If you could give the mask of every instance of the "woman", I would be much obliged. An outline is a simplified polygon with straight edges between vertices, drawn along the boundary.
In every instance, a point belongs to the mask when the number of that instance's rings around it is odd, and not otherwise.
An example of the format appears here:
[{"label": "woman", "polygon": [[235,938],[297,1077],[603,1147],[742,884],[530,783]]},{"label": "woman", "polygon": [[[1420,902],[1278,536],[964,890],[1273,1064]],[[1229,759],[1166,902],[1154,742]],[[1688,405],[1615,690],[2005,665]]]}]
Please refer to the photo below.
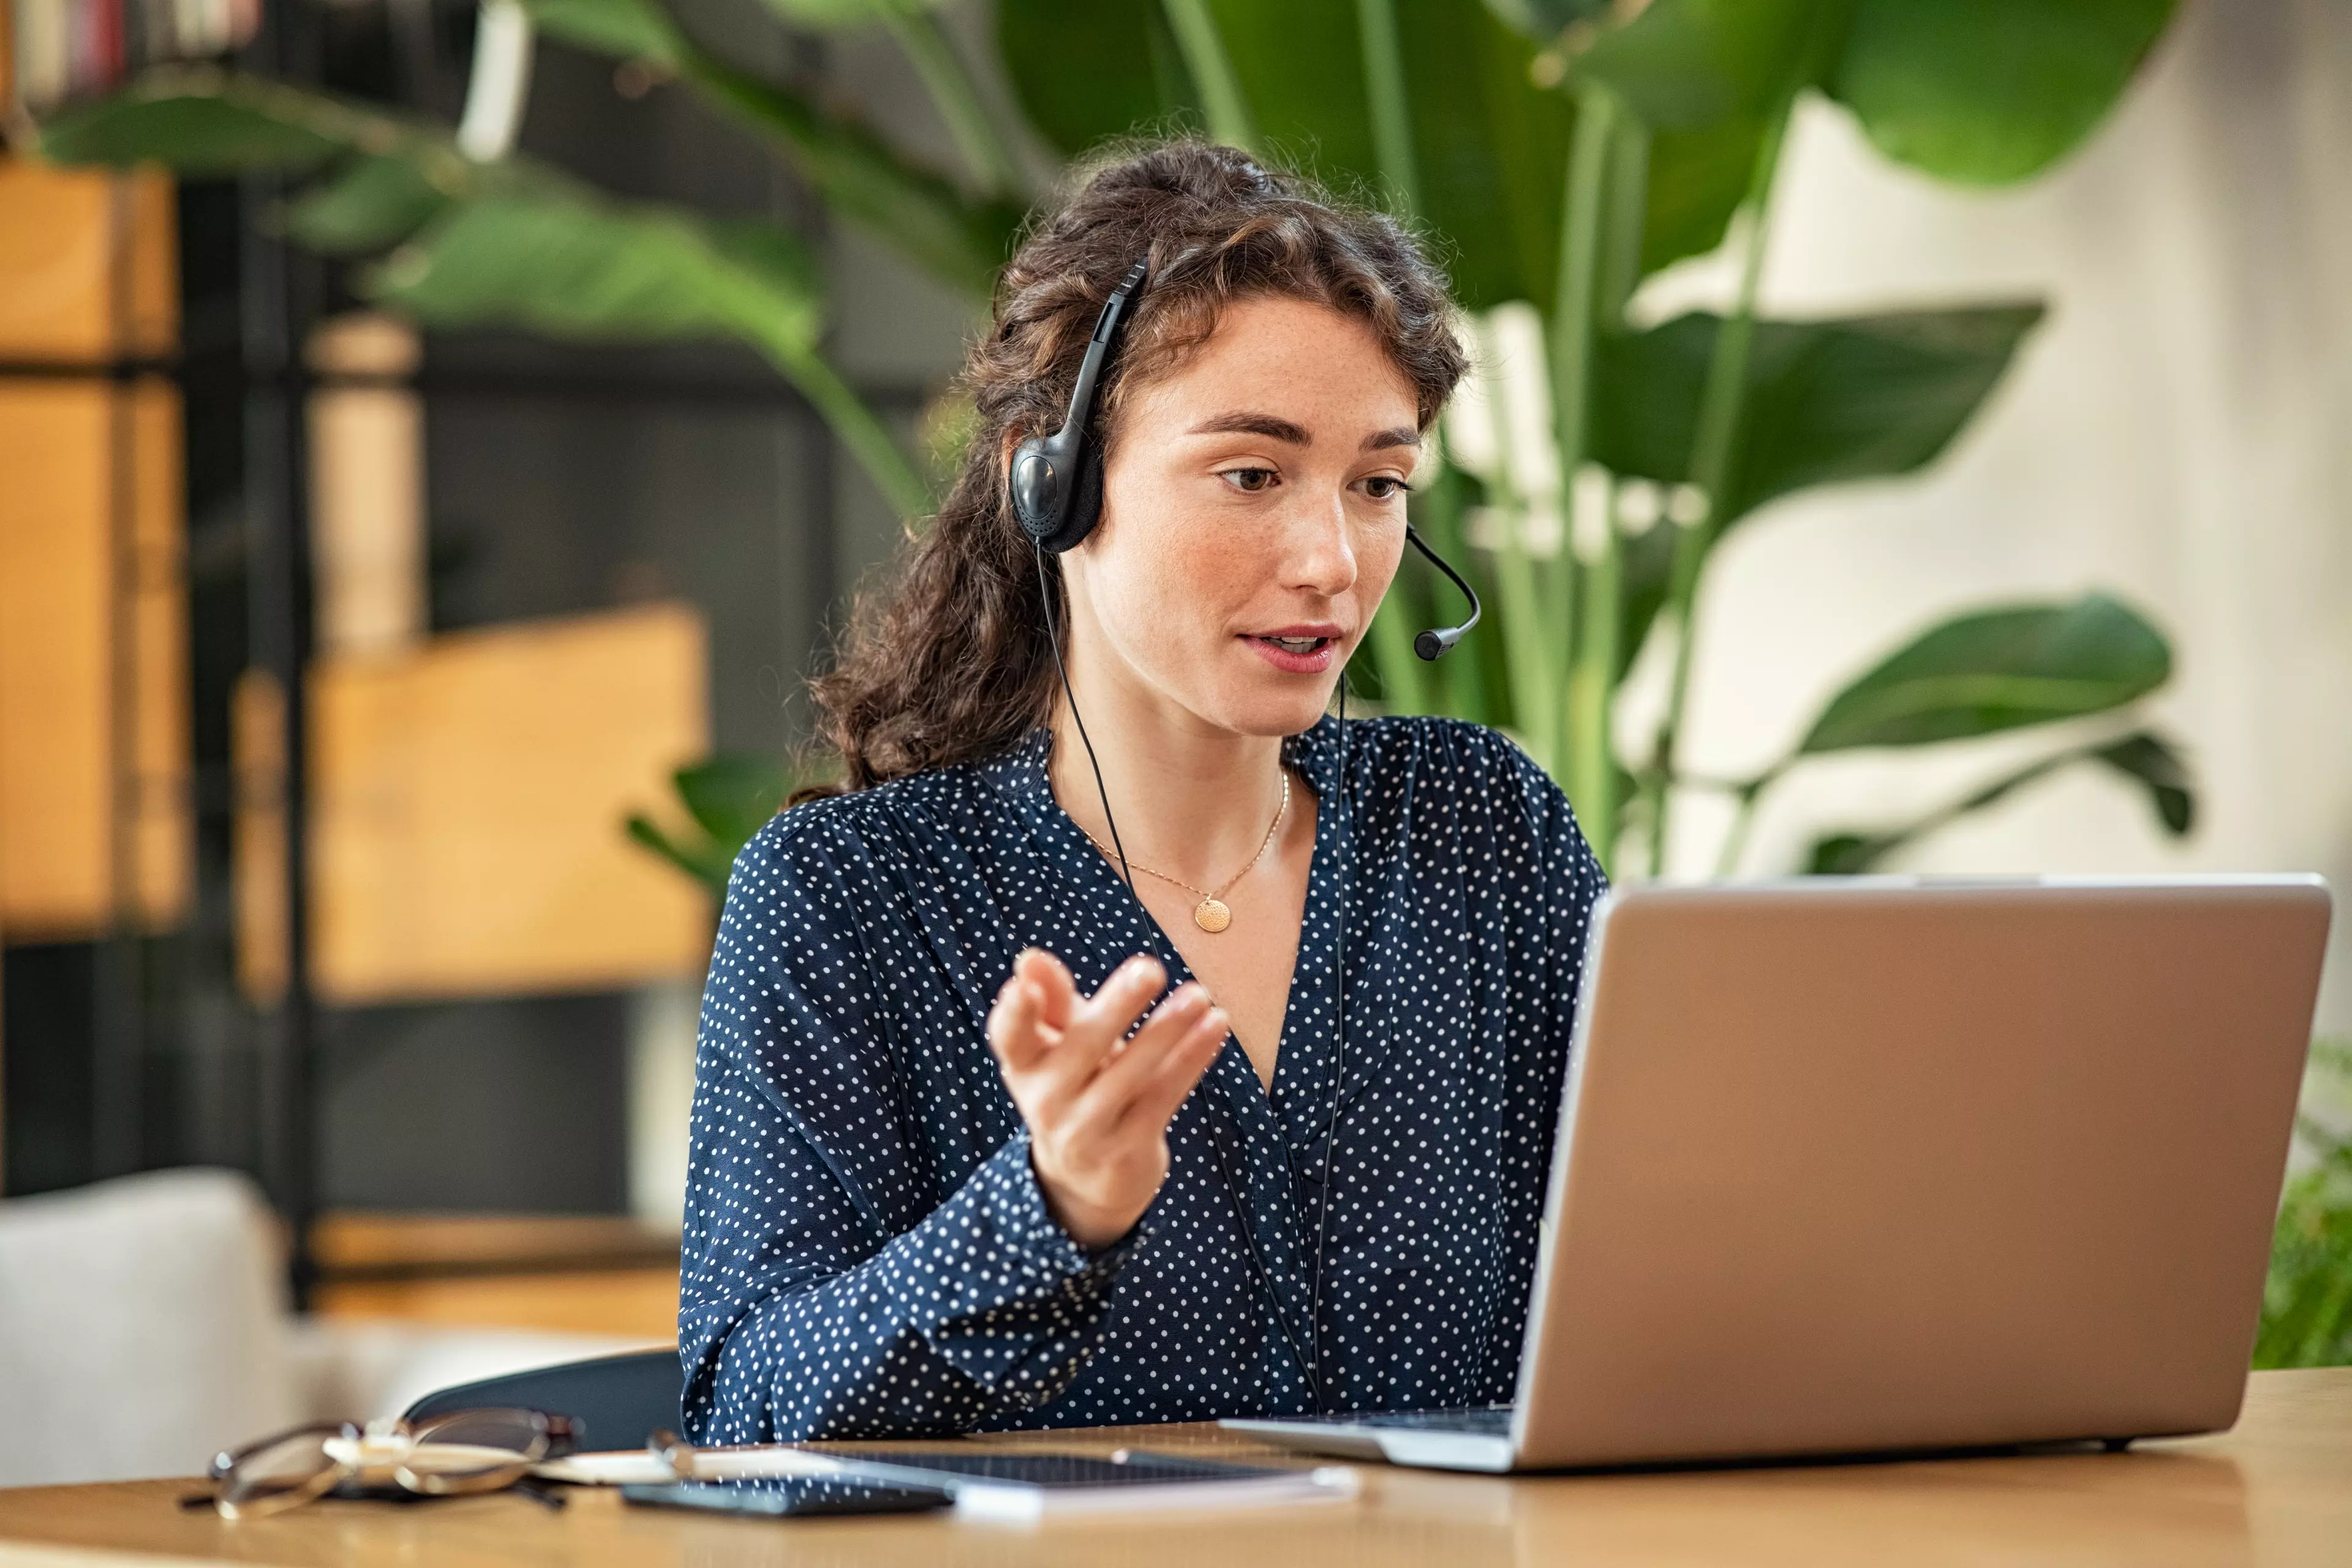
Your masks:
[{"label": "woman", "polygon": [[[1590,907],[1604,883],[1559,790],[1503,736],[1433,719],[1334,721],[1325,710],[1401,561],[1408,490],[1435,417],[1465,369],[1441,277],[1392,221],[1338,205],[1226,148],[1176,142],[1099,170],[1013,258],[967,371],[980,425],[953,491],[885,604],[862,605],[844,659],[814,689],[851,789],[785,811],[736,864],[704,1004],[679,1321],[688,1429],[700,1442],[735,1442],[1486,1404],[1511,1394]],[[1139,258],[1146,277],[1100,384],[1101,518],[1076,549],[1043,556],[1014,524],[1006,479],[1015,443],[1058,427],[1103,302]]]}]

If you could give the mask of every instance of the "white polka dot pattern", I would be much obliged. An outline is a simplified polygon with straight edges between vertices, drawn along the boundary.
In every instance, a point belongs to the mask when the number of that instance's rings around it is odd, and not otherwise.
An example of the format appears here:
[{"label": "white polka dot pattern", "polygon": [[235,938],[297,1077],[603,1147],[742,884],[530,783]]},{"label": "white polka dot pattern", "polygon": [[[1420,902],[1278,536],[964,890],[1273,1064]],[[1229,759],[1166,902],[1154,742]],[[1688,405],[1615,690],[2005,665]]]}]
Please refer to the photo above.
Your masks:
[{"label": "white polka dot pattern", "polygon": [[[1088,1256],[1049,1216],[1028,1161],[1027,1140],[984,1040],[986,1011],[1023,947],[1052,950],[1089,992],[1132,952],[1153,952],[1178,984],[1190,974],[1164,935],[1050,795],[1045,730],[1004,756],[793,807],[761,832],[736,862],[703,1004],[678,1321],[689,1436],[708,1444],[1475,1405],[1511,1397],[1588,919],[1604,880],[1556,785],[1502,735],[1450,720],[1382,719],[1346,724],[1350,810],[1336,810],[1341,725],[1328,717],[1283,747],[1320,802],[1306,918],[1270,1094],[1232,1039],[1171,1123],[1171,1173],[1137,1229],[1104,1255]],[[1345,1089],[1331,1157],[1319,1309],[1313,1277],[1333,1087],[1337,920],[1347,923]]]}]

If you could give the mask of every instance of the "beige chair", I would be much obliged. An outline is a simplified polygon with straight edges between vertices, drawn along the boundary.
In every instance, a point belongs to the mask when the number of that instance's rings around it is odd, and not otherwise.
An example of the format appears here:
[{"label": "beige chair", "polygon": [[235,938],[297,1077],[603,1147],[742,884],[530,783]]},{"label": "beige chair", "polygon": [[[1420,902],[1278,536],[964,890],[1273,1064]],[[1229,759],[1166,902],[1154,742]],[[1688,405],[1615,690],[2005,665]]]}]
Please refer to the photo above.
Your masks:
[{"label": "beige chair", "polygon": [[644,1346],[644,1342],[602,1336],[292,1319],[286,1310],[282,1233],[252,1182],[226,1171],[175,1170],[119,1179],[68,1192],[0,1202],[0,1487],[198,1474],[215,1451],[300,1421],[395,1414],[432,1389]]}]

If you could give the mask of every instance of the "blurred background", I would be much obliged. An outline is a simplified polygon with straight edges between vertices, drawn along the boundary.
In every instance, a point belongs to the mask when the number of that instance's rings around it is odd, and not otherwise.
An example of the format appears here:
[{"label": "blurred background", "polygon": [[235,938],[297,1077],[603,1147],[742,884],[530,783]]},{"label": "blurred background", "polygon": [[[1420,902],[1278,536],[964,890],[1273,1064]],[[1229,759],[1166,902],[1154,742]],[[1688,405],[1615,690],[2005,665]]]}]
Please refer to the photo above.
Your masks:
[{"label": "blurred background", "polygon": [[[920,522],[966,426],[951,377],[1027,212],[1093,150],[1125,133],[1201,132],[1252,148],[1420,226],[1452,268],[1478,363],[1413,505],[1479,579],[1488,620],[1442,666],[1409,658],[1411,629],[1455,614],[1443,586],[1409,570],[1350,675],[1367,705],[1504,724],[1565,786],[1619,878],[1871,870],[2352,871],[2352,10],[2319,0],[0,0],[0,1408],[47,1410],[76,1441],[0,1450],[0,1482],[175,1471],[281,1417],[372,1413],[460,1377],[671,1337],[696,1005],[727,861],[797,780],[820,773],[803,689],[856,588]],[[2352,1361],[2352,1159],[2335,1038],[2352,1036],[2352,926],[2339,921],[2258,1361]],[[93,1379],[121,1392],[114,1426],[88,1415]]]}]

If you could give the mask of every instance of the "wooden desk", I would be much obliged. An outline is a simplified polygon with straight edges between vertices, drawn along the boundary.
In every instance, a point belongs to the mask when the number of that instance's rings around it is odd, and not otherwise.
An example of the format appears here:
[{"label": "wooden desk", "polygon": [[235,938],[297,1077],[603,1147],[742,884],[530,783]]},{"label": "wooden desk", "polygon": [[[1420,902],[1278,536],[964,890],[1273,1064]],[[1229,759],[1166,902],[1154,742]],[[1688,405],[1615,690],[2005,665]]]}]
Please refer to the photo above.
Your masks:
[{"label": "wooden desk", "polygon": [[[473,1568],[477,1565],[663,1564],[681,1568],[1110,1564],[1194,1568],[1379,1568],[1387,1564],[1842,1564],[1993,1563],[2334,1564],[2352,1563],[2352,1369],[2255,1373],[2241,1425],[2225,1436],[2151,1444],[2121,1457],[2094,1453],[1513,1480],[1364,1467],[1364,1495],[1353,1504],[1180,1519],[1061,1521],[1035,1529],[962,1523],[942,1516],[759,1521],[623,1507],[613,1493],[581,1493],[562,1515],[511,1496],[400,1506],[329,1502],[239,1526],[173,1506],[187,1483],[154,1482],[0,1491],[0,1563],[72,1565],[180,1562]],[[1100,1451],[1126,1441],[1165,1450],[1262,1458],[1265,1451],[1203,1426],[1027,1435],[988,1441]]]}]

